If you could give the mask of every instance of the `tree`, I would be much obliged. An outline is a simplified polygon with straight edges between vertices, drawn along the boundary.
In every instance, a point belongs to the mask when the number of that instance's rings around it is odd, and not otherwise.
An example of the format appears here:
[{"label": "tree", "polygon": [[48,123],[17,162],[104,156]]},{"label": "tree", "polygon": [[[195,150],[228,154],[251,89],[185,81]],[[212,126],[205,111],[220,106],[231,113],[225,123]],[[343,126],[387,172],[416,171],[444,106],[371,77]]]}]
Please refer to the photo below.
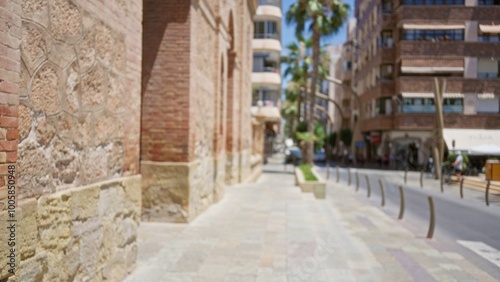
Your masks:
[{"label": "tree", "polygon": [[[292,4],[286,15],[286,20],[288,24],[294,23],[296,26],[295,30],[297,38],[301,38],[304,31],[307,25],[310,32],[312,32],[312,60],[311,90],[306,97],[308,133],[312,136],[314,129],[314,118],[315,98],[318,81],[318,72],[320,53],[320,42],[322,36],[329,36],[335,34],[340,28],[345,20],[347,19],[349,6],[339,0],[298,0]],[[303,160],[307,163],[312,164],[313,160],[314,143],[308,140]]]},{"label": "tree", "polygon": [[312,39],[307,40],[299,36],[298,42],[291,42],[287,47],[288,51],[288,56],[281,57],[281,62],[286,64],[287,66],[284,73],[284,77],[290,77],[291,81],[290,90],[298,94],[297,104],[298,108],[297,123],[301,121],[301,104],[303,104],[303,93],[307,98],[309,72],[312,64],[312,58],[306,54],[312,45]]}]

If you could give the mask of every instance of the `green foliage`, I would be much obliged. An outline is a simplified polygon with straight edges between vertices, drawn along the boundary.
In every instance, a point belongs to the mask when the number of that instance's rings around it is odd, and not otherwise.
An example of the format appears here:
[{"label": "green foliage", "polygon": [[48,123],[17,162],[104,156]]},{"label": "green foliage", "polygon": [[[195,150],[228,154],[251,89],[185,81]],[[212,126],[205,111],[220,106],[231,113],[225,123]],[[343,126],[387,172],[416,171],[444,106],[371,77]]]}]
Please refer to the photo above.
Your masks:
[{"label": "green foliage", "polygon": [[318,123],[315,124],[314,133],[315,137],[314,141],[314,150],[317,151],[323,148],[324,148],[325,142],[326,133],[322,125]]},{"label": "green foliage", "polygon": [[300,133],[305,132],[307,132],[307,122],[303,121],[301,121],[296,127],[296,132]]},{"label": "green foliage", "polygon": [[346,146],[351,146],[353,134],[351,129],[349,128],[344,128],[340,130],[339,135],[340,139],[344,144]]},{"label": "green foliage", "polygon": [[315,150],[316,151],[324,147],[326,134],[324,129],[322,125],[320,123],[316,123],[314,127],[314,130],[313,135],[307,132],[307,123],[305,122],[301,122],[297,125],[296,130],[296,136],[298,140],[302,141],[309,142],[313,141]]},{"label": "green foliage", "polygon": [[326,139],[328,143],[331,147],[331,148],[335,147],[337,139],[337,132],[332,132],[334,133],[330,133],[326,138]]},{"label": "green foliage", "polygon": [[304,175],[305,180],[308,181],[316,181],[318,180],[314,174],[313,174],[311,166],[308,164],[302,164],[300,165],[299,166],[300,171],[301,170]]}]

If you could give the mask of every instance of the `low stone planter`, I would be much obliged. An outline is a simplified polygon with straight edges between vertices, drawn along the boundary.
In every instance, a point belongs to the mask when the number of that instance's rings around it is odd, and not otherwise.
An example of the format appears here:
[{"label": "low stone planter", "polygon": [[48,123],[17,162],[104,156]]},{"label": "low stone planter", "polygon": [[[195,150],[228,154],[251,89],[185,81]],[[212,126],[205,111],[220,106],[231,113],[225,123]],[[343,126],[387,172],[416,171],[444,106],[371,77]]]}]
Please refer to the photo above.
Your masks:
[{"label": "low stone planter", "polygon": [[297,166],[295,169],[295,185],[300,187],[302,192],[307,193],[314,193],[314,196],[318,199],[326,199],[326,182],[317,172],[313,167],[312,171],[318,180],[316,181],[306,181],[302,172]]}]

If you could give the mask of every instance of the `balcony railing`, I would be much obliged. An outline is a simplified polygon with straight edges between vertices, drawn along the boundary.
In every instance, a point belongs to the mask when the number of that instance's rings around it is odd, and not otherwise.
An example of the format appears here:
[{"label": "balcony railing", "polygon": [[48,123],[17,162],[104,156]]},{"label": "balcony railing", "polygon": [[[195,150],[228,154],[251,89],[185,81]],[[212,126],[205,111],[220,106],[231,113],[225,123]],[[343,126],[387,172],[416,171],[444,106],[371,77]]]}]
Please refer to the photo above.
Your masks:
[{"label": "balcony railing", "polygon": [[497,78],[499,77],[498,73],[490,72],[478,72],[477,75],[478,78]]},{"label": "balcony railing", "polygon": [[280,7],[281,9],[281,0],[259,0],[259,5],[266,5]]},{"label": "balcony railing", "polygon": [[278,39],[278,34],[276,33],[255,33],[254,35],[254,39]]}]

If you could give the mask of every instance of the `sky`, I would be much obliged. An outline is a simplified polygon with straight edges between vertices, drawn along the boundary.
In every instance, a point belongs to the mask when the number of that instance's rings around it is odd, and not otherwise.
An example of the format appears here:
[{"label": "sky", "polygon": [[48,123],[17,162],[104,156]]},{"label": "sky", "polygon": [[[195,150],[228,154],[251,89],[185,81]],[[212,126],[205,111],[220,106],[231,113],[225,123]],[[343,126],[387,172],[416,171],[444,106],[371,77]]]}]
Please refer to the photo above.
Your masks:
[{"label": "sky", "polygon": [[[283,14],[282,21],[282,56],[286,56],[288,52],[286,46],[295,41],[295,27],[292,23],[290,26],[286,24],[286,14],[289,8],[296,0],[282,0],[282,10]],[[347,37],[346,29],[347,24],[345,23],[338,33],[326,39],[323,44],[333,45],[337,45],[341,44],[345,42]],[[354,5],[354,0],[342,0],[350,6],[349,18],[353,17]],[[283,90],[287,83],[288,79],[283,79]],[[282,69],[284,72],[284,65]]]}]

